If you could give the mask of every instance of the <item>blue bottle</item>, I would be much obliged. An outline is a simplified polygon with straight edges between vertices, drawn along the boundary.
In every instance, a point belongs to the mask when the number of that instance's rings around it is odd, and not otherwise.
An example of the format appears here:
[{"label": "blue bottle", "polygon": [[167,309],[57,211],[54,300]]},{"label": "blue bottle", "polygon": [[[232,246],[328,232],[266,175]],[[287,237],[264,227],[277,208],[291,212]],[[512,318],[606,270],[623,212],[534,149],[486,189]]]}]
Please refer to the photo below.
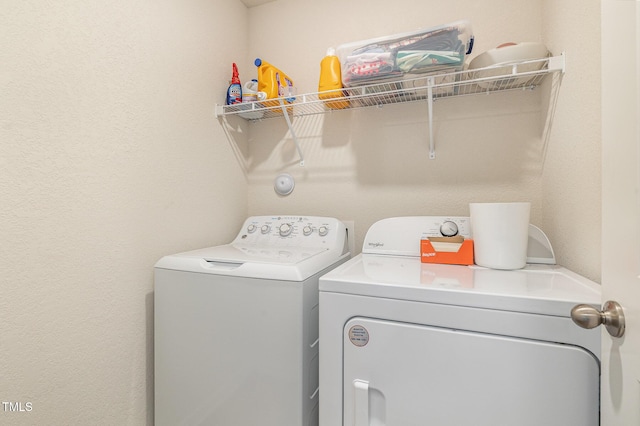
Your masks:
[{"label": "blue bottle", "polygon": [[231,105],[242,102],[242,88],[240,80],[236,63],[233,63],[233,73],[231,83],[227,91],[226,105]]}]

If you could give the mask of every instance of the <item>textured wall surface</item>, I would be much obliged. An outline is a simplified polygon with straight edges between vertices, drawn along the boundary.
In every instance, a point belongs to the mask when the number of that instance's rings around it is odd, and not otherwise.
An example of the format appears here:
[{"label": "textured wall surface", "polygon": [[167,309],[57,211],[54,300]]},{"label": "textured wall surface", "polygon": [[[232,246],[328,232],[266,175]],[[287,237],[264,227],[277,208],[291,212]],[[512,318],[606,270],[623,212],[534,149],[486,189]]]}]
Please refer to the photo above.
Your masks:
[{"label": "textured wall surface", "polygon": [[599,282],[601,277],[601,76],[601,60],[600,1],[562,1],[544,0],[543,34],[545,41],[553,51],[565,51],[567,55],[567,71],[563,80],[543,175],[543,206],[544,216],[541,226],[552,237],[559,263]]},{"label": "textured wall surface", "polygon": [[225,242],[234,236],[246,213],[246,181],[222,129],[213,116],[213,104],[223,101],[234,58],[246,55],[246,35],[237,33],[233,44],[222,42],[237,24],[246,21],[247,8],[238,1],[135,1],[3,2],[0,19],[0,401],[14,404],[0,405],[0,425],[137,425],[153,423],[153,265],[162,255]]}]

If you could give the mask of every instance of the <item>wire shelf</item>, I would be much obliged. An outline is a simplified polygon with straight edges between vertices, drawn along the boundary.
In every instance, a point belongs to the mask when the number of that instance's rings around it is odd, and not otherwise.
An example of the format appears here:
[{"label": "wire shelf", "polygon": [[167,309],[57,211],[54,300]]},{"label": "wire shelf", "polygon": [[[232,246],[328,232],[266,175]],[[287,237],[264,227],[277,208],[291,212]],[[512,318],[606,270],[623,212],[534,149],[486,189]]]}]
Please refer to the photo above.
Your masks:
[{"label": "wire shelf", "polygon": [[285,113],[291,117],[330,113],[336,111],[419,101],[432,101],[442,98],[484,94],[514,90],[531,90],[540,85],[549,74],[564,72],[564,55],[554,57],[532,60],[471,70],[425,74],[399,80],[387,81],[324,92],[298,94],[293,98],[282,98],[272,99],[262,102],[255,102],[232,105],[218,105],[215,112],[218,117],[236,115],[250,121],[277,118],[282,118]]},{"label": "wire shelf", "polygon": [[550,74],[554,76],[543,134],[543,141],[545,148],[548,141],[560,84],[565,68],[565,58],[564,53],[558,56],[498,65],[477,69],[447,72],[443,70],[418,76],[385,82],[381,81],[370,84],[330,91],[302,94],[287,98],[269,99],[265,101],[244,103],[232,105],[217,105],[215,112],[217,118],[225,118],[229,116],[238,116],[250,121],[255,121],[276,118],[285,118],[300,158],[300,164],[304,166],[304,156],[297,139],[291,118],[296,117],[328,113],[336,111],[421,101],[428,104],[428,124],[429,158],[435,160],[435,144],[433,126],[433,104],[436,99],[493,93],[516,90],[532,90],[539,86]]}]

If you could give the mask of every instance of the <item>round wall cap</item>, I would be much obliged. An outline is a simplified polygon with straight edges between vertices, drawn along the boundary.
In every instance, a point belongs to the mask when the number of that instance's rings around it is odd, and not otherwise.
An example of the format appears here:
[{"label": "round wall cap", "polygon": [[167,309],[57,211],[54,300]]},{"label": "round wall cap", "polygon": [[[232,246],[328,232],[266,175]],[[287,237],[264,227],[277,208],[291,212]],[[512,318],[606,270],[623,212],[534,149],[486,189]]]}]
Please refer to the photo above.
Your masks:
[{"label": "round wall cap", "polygon": [[290,174],[286,173],[282,173],[275,178],[274,185],[274,189],[277,194],[282,196],[286,196],[292,193],[295,185],[294,178]]}]

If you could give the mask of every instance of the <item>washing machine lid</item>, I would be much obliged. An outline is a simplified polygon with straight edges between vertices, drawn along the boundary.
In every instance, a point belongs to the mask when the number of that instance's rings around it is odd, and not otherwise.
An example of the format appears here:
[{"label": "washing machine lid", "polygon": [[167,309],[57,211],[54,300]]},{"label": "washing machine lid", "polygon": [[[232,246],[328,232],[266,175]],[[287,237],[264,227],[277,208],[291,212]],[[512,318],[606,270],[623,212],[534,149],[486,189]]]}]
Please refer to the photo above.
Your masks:
[{"label": "washing machine lid", "polygon": [[600,285],[557,265],[527,265],[524,269],[511,271],[496,270],[474,266],[445,265],[421,263],[419,258],[415,257],[361,254],[320,278],[320,291],[383,298],[482,308],[568,317],[572,307],[581,302],[600,306]]},{"label": "washing machine lid", "polygon": [[307,247],[298,247],[286,246],[276,247],[248,245],[237,243],[230,244],[207,248],[188,252],[176,255],[181,257],[200,258],[212,263],[247,263],[289,265],[295,265],[321,253],[326,252],[329,248]]},{"label": "washing machine lid", "polygon": [[256,278],[271,280],[302,281],[314,274],[326,268],[345,256],[337,257],[326,248],[283,247],[260,247],[238,244],[229,244],[176,254],[164,257],[156,264],[156,268],[190,272]]},{"label": "washing machine lid", "polygon": [[229,244],[212,247],[166,256],[158,261],[156,268],[180,271],[277,280],[302,281],[349,257],[346,225],[337,219],[327,217],[305,216],[254,216],[246,219],[235,239]]}]

